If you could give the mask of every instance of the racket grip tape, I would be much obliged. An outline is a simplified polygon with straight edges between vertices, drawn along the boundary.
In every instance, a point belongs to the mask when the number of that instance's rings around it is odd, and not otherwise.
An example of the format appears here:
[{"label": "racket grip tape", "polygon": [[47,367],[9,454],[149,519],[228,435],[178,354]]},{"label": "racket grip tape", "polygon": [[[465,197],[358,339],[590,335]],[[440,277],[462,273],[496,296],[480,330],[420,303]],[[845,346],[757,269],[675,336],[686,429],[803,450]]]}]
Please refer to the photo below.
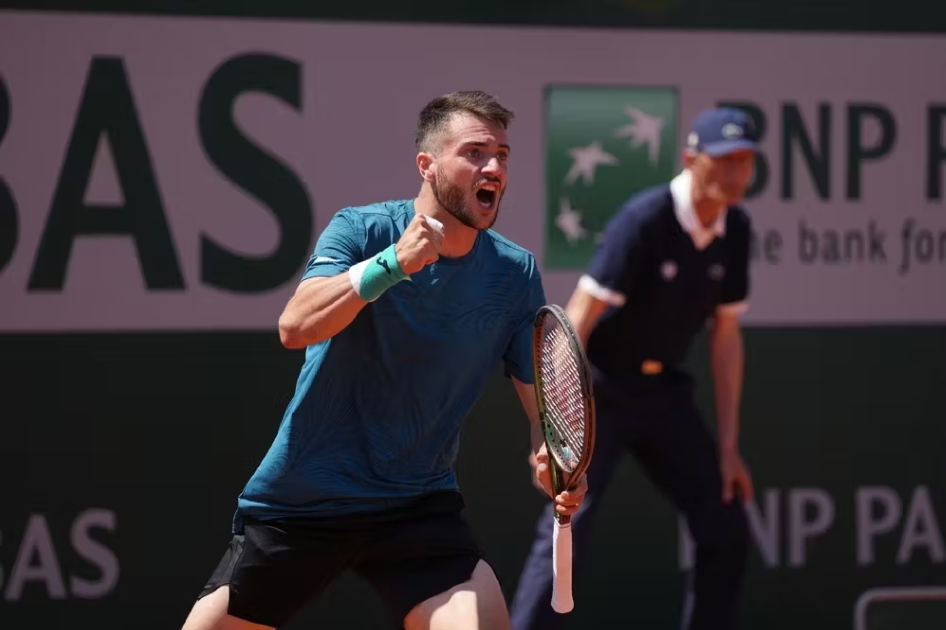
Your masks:
[{"label": "racket grip tape", "polygon": [[551,606],[556,613],[569,613],[574,606],[572,591],[572,530],[570,521],[563,525],[558,519],[554,519],[553,540],[553,578]]}]

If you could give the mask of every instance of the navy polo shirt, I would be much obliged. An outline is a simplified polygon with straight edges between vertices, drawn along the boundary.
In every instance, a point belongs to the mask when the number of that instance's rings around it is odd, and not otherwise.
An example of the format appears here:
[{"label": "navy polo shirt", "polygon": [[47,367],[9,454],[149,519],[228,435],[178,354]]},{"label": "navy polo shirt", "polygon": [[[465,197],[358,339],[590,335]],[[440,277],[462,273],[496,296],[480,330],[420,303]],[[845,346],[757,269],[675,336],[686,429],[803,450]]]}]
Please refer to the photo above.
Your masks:
[{"label": "navy polo shirt", "polygon": [[590,335],[586,349],[589,360],[598,371],[608,378],[640,375],[644,361],[659,361],[667,370],[683,362],[696,335],[706,324],[707,320],[721,310],[739,314],[746,309],[750,286],[749,259],[751,224],[747,212],[739,206],[727,208],[711,227],[702,226],[691,203],[690,172],[686,170],[669,183],[649,189],[630,199],[611,220],[585,275],[579,281],[579,288],[610,305]]}]

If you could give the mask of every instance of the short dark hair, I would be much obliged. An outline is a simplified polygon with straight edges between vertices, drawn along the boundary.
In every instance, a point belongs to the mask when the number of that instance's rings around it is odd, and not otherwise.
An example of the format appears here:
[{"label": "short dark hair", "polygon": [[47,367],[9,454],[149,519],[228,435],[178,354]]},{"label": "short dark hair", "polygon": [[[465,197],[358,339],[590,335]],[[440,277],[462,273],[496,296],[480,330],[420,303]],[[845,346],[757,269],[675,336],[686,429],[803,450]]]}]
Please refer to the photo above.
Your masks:
[{"label": "short dark hair", "polygon": [[415,146],[418,151],[429,151],[430,139],[441,131],[455,113],[467,112],[499,124],[506,129],[514,117],[514,113],[500,104],[496,97],[482,91],[458,91],[435,98],[431,101],[421,110],[415,133]]}]

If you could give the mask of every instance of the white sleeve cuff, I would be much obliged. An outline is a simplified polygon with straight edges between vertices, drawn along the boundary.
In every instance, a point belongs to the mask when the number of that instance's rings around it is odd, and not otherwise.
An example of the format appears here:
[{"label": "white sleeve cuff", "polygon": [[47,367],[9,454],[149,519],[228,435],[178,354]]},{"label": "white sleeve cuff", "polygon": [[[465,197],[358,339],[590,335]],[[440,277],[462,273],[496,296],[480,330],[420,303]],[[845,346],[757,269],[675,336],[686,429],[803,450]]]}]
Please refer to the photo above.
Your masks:
[{"label": "white sleeve cuff", "polygon": [[579,288],[593,297],[601,301],[613,306],[619,307],[624,305],[626,301],[626,296],[619,292],[603,286],[590,275],[584,274],[580,279],[578,283]]},{"label": "white sleeve cuff", "polygon": [[717,309],[717,313],[721,315],[740,316],[748,310],[749,306],[748,302],[744,301],[736,302],[718,305]]}]

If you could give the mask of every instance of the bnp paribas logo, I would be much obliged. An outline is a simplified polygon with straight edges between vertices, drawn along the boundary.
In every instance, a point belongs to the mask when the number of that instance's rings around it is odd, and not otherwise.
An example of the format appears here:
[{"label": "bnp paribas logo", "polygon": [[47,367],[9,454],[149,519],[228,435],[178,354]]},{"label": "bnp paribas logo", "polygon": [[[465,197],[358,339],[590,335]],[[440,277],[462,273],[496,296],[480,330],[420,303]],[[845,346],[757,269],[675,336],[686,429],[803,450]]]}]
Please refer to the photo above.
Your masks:
[{"label": "bnp paribas logo", "polygon": [[551,269],[581,269],[586,266],[610,218],[629,197],[648,187],[669,181],[676,173],[679,161],[677,92],[675,88],[647,87],[609,87],[564,86],[547,88],[545,108],[546,211],[545,266]]}]

